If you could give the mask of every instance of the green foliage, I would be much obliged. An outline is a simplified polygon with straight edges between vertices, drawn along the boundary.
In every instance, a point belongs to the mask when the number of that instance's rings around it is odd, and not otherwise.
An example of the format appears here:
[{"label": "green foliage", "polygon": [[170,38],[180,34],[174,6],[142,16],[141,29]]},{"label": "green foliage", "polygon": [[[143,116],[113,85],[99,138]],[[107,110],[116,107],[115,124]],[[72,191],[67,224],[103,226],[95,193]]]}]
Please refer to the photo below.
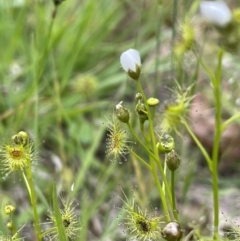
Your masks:
[{"label": "green foliage", "polygon": [[[72,220],[80,234],[71,238],[79,241],[92,240],[126,240],[125,236],[120,233],[118,225],[122,220],[115,218],[117,210],[112,211],[113,202],[119,203],[111,198],[119,181],[129,193],[133,183],[138,183],[138,193],[136,199],[143,207],[154,206],[159,208],[165,222],[179,220],[181,227],[186,227],[181,203],[187,205],[196,181],[212,179],[213,206],[215,231],[213,238],[201,221],[191,227],[192,231],[183,234],[185,239],[218,240],[222,239],[218,232],[219,222],[219,197],[221,193],[218,170],[221,157],[219,153],[225,151],[220,142],[222,136],[234,122],[239,123],[239,75],[239,9],[232,3],[233,21],[226,29],[221,29],[203,21],[198,12],[200,1],[180,0],[169,1],[165,0],[160,1],[74,0],[59,1],[39,0],[0,0],[0,115],[1,155],[6,153],[5,147],[10,145],[12,136],[22,130],[29,132],[31,151],[35,153],[29,157],[26,165],[19,166],[7,177],[4,173],[0,172],[0,237],[12,237],[15,241],[21,236],[28,240],[55,232],[54,240],[68,240],[65,233],[68,223],[62,223],[62,207],[58,205],[61,192],[70,200],[75,199],[79,205],[70,208],[73,203],[66,207],[71,211],[80,211],[79,217],[74,215]],[[214,134],[211,140],[213,156],[193,127],[196,120],[189,121],[197,92],[203,92],[210,107],[214,107],[216,111],[211,115],[215,128],[211,130]],[[120,66],[119,57],[127,48],[137,48],[141,54],[142,64],[137,71],[136,81],[130,81]],[[167,156],[160,156],[158,141],[169,132],[175,141],[174,149],[181,159],[181,164],[175,174],[167,169]],[[142,219],[136,224],[142,233],[135,236],[146,241],[148,236],[161,239],[164,224],[149,217],[144,210],[139,213]],[[123,100],[125,115],[123,126],[111,122],[115,117],[112,108]],[[111,140],[113,159],[111,163],[105,152],[105,141],[109,125],[116,128]],[[17,213],[8,218],[2,211],[5,205],[10,203],[16,206]],[[45,224],[48,211],[54,209],[55,227]],[[209,171],[198,172],[201,155],[206,161]],[[191,137],[198,148],[193,150],[184,140]],[[150,105],[147,100],[152,95],[160,106]],[[137,104],[134,98],[136,92],[140,92],[142,97]],[[17,229],[7,228],[9,220]],[[235,226],[234,235],[239,236],[239,231]],[[180,234],[170,240],[180,239],[183,230]],[[0,170],[5,162],[0,158]],[[172,91],[172,96],[168,93],[166,86]],[[204,83],[198,84],[204,78],[208,79]],[[157,230],[154,235],[146,233]],[[11,151],[18,151],[15,145]],[[129,214],[135,214],[132,208]],[[48,185],[54,181],[55,185]],[[134,229],[136,223],[131,224]],[[152,219],[154,224],[151,230]]]}]

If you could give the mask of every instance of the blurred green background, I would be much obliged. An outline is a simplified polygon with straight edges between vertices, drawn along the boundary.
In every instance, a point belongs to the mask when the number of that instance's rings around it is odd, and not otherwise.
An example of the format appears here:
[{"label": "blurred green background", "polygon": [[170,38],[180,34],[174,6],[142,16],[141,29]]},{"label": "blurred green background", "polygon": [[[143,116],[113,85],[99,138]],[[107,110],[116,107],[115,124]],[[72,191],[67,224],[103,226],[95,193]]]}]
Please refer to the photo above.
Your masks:
[{"label": "blurred green background", "polygon": [[[34,176],[42,222],[47,222],[46,212],[51,209],[51,188],[53,180],[57,185],[58,192],[67,198],[74,197],[78,206],[83,227],[79,241],[90,240],[125,240],[126,238],[119,228],[118,209],[114,206],[121,206],[121,200],[114,198],[122,193],[119,183],[131,200],[132,188],[141,196],[140,204],[160,209],[160,202],[152,181],[132,156],[122,166],[117,162],[112,162],[105,156],[106,128],[113,112],[113,107],[122,100],[131,110],[134,119],[134,99],[136,88],[134,81],[129,79],[121,68],[119,58],[122,52],[129,48],[139,49],[144,64],[142,81],[147,93],[163,100],[172,95],[164,86],[173,87],[175,75],[171,52],[172,36],[177,36],[179,24],[194,1],[184,0],[178,2],[178,16],[172,1],[164,1],[160,6],[156,0],[141,0],[137,1],[125,0],[65,0],[58,8],[55,19],[53,19],[54,3],[49,0],[0,0],[0,127],[1,145],[10,143],[11,136],[22,130],[29,132],[35,144]],[[25,224],[23,235],[28,241],[32,238],[31,212],[26,191],[20,174],[16,173],[7,177],[0,177],[0,201],[1,213],[6,203],[14,203],[18,210],[14,218],[19,228]],[[188,141],[182,142],[182,137],[176,137],[182,157],[188,160],[180,174],[181,200],[184,201],[197,165],[193,160],[198,160],[199,152],[190,153],[185,147],[189,145]],[[191,65],[193,61],[190,54],[182,66],[186,87],[190,84],[195,73],[196,64]],[[226,96],[226,117],[234,111],[237,95],[233,94],[229,100]],[[7,217],[0,213],[0,231],[7,234],[6,223]],[[231,85],[232,90],[237,93],[236,86]],[[239,76],[239,72],[235,71],[235,79]],[[204,88],[200,87],[197,91],[202,92]],[[229,57],[234,61],[235,55]],[[74,183],[74,190],[70,190]],[[232,64],[232,68],[237,68]]]},{"label": "blurred green background", "polygon": [[[128,162],[123,166],[112,162],[105,156],[106,128],[113,111],[113,107],[121,100],[133,101],[136,89],[135,85],[129,80],[120,66],[119,58],[121,53],[127,49],[141,46],[141,56],[149,56],[149,50],[153,53],[156,47],[155,33],[159,34],[159,22],[155,22],[156,16],[161,20],[158,14],[158,6],[156,0],[149,1],[81,0],[65,1],[58,7],[56,16],[53,21],[54,5],[52,1],[26,0],[0,0],[0,7],[0,107],[0,133],[2,145],[11,143],[11,136],[21,130],[28,131],[35,144],[36,153],[33,167],[39,206],[43,224],[47,222],[46,211],[52,209],[51,200],[51,188],[53,180],[57,185],[58,190],[65,198],[74,197],[79,205],[81,220],[83,228],[79,240],[108,240],[120,235],[116,228],[120,221],[111,212],[118,213],[113,207],[118,201],[113,201],[113,196],[119,192],[118,183],[128,190],[132,189],[134,176],[132,164]],[[16,173],[6,177],[2,176],[0,180],[0,205],[1,209],[0,222],[1,232],[7,233],[6,223],[8,218],[2,213],[4,205],[10,203],[16,205],[17,212],[14,218],[16,223],[19,228],[26,224],[22,231],[24,237],[32,241],[32,212],[20,173]],[[153,60],[149,67],[154,70]],[[70,190],[74,182],[74,191]]]}]

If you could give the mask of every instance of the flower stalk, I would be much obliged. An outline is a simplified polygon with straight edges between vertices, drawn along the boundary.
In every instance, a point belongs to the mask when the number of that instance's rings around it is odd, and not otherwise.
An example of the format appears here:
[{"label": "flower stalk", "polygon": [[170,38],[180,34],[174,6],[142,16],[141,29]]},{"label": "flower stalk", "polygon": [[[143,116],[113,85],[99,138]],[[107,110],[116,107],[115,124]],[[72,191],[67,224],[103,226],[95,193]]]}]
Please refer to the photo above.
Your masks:
[{"label": "flower stalk", "polygon": [[[22,173],[25,183],[26,186],[29,194],[31,204],[33,211],[35,227],[36,232],[38,240],[40,241],[42,238],[42,236],[40,228],[39,218],[37,210],[37,204],[35,192],[33,181],[32,171],[31,166],[31,160],[29,159],[27,159],[28,166]],[[29,148],[28,146],[27,148]]]}]

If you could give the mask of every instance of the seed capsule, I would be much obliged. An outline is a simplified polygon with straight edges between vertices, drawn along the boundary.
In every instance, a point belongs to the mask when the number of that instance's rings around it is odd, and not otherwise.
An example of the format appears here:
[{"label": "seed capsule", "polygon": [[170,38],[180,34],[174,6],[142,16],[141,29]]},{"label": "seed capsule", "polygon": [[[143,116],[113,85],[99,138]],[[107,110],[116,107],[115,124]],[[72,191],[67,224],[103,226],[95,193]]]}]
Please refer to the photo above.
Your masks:
[{"label": "seed capsule", "polygon": [[179,241],[181,239],[182,235],[182,230],[179,223],[172,221],[173,222],[169,222],[163,229],[162,232],[162,236],[165,240],[170,241]]}]

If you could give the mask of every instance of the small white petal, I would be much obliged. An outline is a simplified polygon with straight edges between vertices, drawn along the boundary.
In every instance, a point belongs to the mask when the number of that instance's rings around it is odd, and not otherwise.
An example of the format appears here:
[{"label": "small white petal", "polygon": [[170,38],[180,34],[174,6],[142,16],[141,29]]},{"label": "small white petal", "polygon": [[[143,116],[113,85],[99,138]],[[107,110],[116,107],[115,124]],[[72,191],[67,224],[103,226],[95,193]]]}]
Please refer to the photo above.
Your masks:
[{"label": "small white petal", "polygon": [[131,70],[134,66],[131,56],[130,57],[128,52],[124,52],[121,56],[120,58],[120,62],[124,70],[127,72],[128,72],[130,68]]},{"label": "small white petal", "polygon": [[123,101],[120,101],[120,103],[116,105],[116,110],[120,109],[124,106],[122,106]]},{"label": "small white petal", "polygon": [[129,49],[129,55],[130,53],[133,58],[136,64],[140,67],[141,65],[141,60],[140,55],[138,51],[134,49]]},{"label": "small white petal", "polygon": [[134,72],[136,72],[136,65],[141,66],[141,62],[140,55],[138,51],[134,49],[129,49],[121,54],[120,58],[120,62],[124,70],[127,72],[130,70]]},{"label": "small white petal", "polygon": [[232,14],[229,8],[225,2],[221,1],[202,1],[200,4],[200,10],[202,15],[210,22],[218,26],[223,27],[227,25],[231,20],[232,18]]}]

